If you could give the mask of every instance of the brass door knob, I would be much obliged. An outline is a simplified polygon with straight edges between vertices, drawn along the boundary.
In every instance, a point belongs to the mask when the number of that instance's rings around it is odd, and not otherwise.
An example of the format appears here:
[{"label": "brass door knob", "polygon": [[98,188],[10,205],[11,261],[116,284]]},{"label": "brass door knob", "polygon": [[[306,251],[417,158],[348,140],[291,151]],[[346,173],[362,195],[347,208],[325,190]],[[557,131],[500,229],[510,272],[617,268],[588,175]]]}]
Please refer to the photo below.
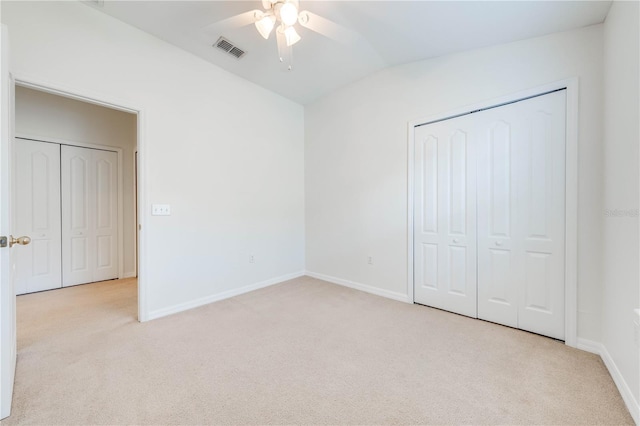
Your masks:
[{"label": "brass door knob", "polygon": [[15,244],[23,245],[27,245],[31,242],[31,238],[27,236],[23,236],[16,238],[12,236],[10,236],[9,242],[9,246],[11,247]]}]

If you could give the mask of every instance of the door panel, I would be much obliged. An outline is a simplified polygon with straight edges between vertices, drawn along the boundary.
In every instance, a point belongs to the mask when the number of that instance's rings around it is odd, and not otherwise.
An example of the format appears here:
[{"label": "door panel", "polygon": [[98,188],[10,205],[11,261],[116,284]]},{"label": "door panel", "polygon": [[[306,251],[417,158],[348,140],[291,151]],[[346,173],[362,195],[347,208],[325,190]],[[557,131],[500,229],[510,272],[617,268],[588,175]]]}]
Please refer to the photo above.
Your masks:
[{"label": "door panel", "polygon": [[96,198],[95,217],[95,250],[94,254],[95,268],[93,280],[99,281],[117,278],[118,274],[117,243],[117,154],[113,152],[93,150],[92,155],[93,164],[95,169],[95,194]]},{"label": "door panel", "polygon": [[525,274],[520,278],[524,285],[520,297],[518,318],[520,328],[559,339],[564,339],[565,293],[564,287],[565,277],[565,178],[566,91],[561,91],[518,103],[518,113],[523,119],[524,134],[528,135],[519,142],[527,154],[522,156],[519,167],[522,171],[519,175],[519,183],[521,190],[519,199],[522,213],[522,252]]},{"label": "door panel", "polygon": [[488,189],[489,199],[490,230],[492,237],[509,237],[511,233],[510,222],[511,224],[511,165],[512,161],[511,154],[512,151],[510,125],[503,121],[498,121],[491,125],[489,131],[488,175],[489,181]]},{"label": "door panel", "polygon": [[468,159],[473,159],[473,146],[469,141],[470,134],[467,122],[458,122],[455,128],[451,128],[447,122],[416,128],[416,151],[415,156],[416,184],[414,217],[417,225],[414,234],[414,250],[416,254],[415,271],[415,302],[470,316],[476,318],[476,281],[475,192],[475,162]]},{"label": "door panel", "polygon": [[15,234],[31,236],[31,243],[15,251],[16,273],[16,294],[22,294],[61,287],[61,250],[60,185],[60,145],[22,139],[15,139],[14,149],[15,227]]},{"label": "door panel", "polygon": [[67,286],[118,278],[117,244],[117,154],[113,152],[69,146],[62,146],[62,228],[63,286]]},{"label": "door panel", "polygon": [[516,227],[517,229],[517,207],[518,189],[515,183],[518,170],[515,164],[517,156],[517,142],[513,139],[518,129],[518,117],[509,106],[487,110],[476,114],[475,118],[478,131],[478,225],[478,318],[514,327],[518,326],[518,306],[517,277],[518,265]]},{"label": "door panel", "polygon": [[[0,420],[10,415],[14,383],[17,347],[16,332],[16,302],[14,282],[15,278],[12,272],[15,262],[11,253],[16,252],[21,248],[17,246],[15,250],[6,247],[0,249]],[[0,27],[0,235],[9,236],[13,232],[12,213],[10,207],[12,200],[12,160],[11,162],[14,114],[14,82],[9,72],[9,52],[8,29],[3,23]]]},{"label": "door panel", "polygon": [[63,270],[63,286],[74,285],[93,281],[93,268],[90,262],[90,254],[93,249],[91,243],[93,227],[91,213],[92,213],[91,174],[92,150],[65,145],[61,147],[62,171],[62,182],[61,186],[62,198],[62,248]]},{"label": "door panel", "polygon": [[466,232],[467,204],[467,172],[466,168],[467,158],[467,134],[457,130],[451,138],[450,147],[449,165],[450,169],[449,175],[450,183],[450,204],[449,215],[450,235],[464,236]]}]

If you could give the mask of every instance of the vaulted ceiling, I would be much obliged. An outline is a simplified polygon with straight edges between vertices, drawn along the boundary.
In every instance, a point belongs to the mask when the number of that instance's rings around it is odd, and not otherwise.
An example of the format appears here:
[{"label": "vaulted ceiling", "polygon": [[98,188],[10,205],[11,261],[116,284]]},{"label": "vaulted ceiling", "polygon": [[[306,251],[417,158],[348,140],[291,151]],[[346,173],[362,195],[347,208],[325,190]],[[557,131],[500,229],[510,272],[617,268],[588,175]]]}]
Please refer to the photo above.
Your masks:
[{"label": "vaulted ceiling", "polygon": [[[215,23],[250,10],[262,9],[262,1],[107,1],[102,2],[86,1],[90,6],[194,54],[239,76],[300,103],[304,104],[336,89],[387,67],[472,49],[524,39],[601,23],[606,18],[611,2],[607,1],[316,1],[300,0],[300,9],[311,11],[353,32],[354,37],[345,42],[340,42],[301,27],[297,30],[303,39],[293,46],[294,70],[284,71],[279,62],[274,34],[267,40],[263,39],[252,24],[241,27],[224,27]],[[241,59],[237,59],[212,46],[222,35],[247,53]]]}]

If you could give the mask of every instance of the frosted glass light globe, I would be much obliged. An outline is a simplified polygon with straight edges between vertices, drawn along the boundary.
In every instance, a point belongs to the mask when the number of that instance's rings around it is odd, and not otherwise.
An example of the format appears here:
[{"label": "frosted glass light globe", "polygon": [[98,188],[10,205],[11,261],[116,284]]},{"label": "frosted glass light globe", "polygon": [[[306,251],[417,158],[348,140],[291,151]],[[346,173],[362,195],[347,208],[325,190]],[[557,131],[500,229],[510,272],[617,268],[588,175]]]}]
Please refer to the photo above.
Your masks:
[{"label": "frosted glass light globe", "polygon": [[293,3],[288,3],[283,4],[280,10],[280,17],[281,21],[286,25],[284,26],[289,26],[294,25],[297,21],[298,17],[298,13],[297,9]]}]

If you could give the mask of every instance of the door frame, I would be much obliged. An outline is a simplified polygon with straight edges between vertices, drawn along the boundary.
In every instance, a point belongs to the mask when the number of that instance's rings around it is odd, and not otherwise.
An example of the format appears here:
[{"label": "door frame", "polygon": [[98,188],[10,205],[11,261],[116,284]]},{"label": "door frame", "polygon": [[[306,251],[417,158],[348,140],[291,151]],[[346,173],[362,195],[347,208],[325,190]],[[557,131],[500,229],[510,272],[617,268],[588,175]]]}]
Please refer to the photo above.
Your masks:
[{"label": "door frame", "polygon": [[414,296],[414,193],[415,172],[414,168],[415,136],[414,131],[415,127],[427,123],[449,119],[468,114],[479,110],[503,105],[556,90],[566,89],[566,114],[565,223],[565,345],[577,348],[577,254],[578,250],[577,239],[578,207],[578,95],[579,87],[578,78],[574,77],[477,103],[441,113],[412,120],[408,122],[408,154],[407,233],[407,250],[408,256],[407,273],[407,295],[410,303],[415,303]]},{"label": "door frame", "polygon": [[[147,198],[146,184],[147,180],[146,146],[144,121],[145,115],[143,108],[128,100],[118,99],[106,94],[60,85],[47,81],[42,81],[29,76],[13,74],[16,85],[72,99],[129,113],[135,114],[137,118],[137,142],[134,150],[138,152],[138,183],[136,196],[138,224],[136,231],[138,235],[138,242],[136,246],[139,262],[137,266],[138,274],[138,321],[144,322],[149,320],[148,307],[148,287],[146,277],[147,266],[146,261],[147,241],[146,234],[143,232],[147,217],[143,208],[146,204]],[[122,148],[108,147],[104,146],[98,149],[107,149],[114,152],[120,149],[118,160],[122,165]],[[89,147],[96,147],[97,145],[74,143],[65,142],[65,144]],[[118,183],[119,190],[122,183],[122,174],[119,170]],[[35,139],[42,140],[42,136]],[[10,143],[13,143],[13,138],[11,138]],[[48,139],[56,143],[53,139]]]},{"label": "door frame", "polygon": [[[124,202],[124,188],[123,155],[124,149],[105,145],[80,142],[73,141],[49,137],[36,136],[23,133],[16,133],[13,139],[24,139],[39,142],[93,149],[104,151],[115,152],[117,156],[118,165],[117,170],[117,180],[118,198],[117,196],[118,210],[118,279],[126,278],[124,272]],[[14,212],[16,207],[12,201]],[[15,161],[15,157],[11,161]]]}]

